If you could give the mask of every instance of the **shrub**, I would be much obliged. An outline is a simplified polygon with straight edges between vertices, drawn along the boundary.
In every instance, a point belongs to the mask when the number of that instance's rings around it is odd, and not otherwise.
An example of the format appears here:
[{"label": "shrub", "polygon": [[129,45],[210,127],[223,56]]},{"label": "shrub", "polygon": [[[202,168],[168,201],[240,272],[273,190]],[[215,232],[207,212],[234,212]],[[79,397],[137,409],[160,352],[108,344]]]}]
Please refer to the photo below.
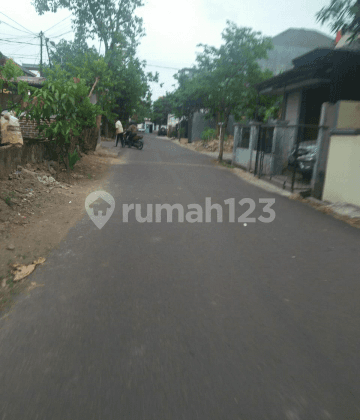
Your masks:
[{"label": "shrub", "polygon": [[216,130],[211,128],[207,128],[207,129],[203,131],[201,135],[201,139],[204,141],[208,141],[214,139],[216,136]]}]

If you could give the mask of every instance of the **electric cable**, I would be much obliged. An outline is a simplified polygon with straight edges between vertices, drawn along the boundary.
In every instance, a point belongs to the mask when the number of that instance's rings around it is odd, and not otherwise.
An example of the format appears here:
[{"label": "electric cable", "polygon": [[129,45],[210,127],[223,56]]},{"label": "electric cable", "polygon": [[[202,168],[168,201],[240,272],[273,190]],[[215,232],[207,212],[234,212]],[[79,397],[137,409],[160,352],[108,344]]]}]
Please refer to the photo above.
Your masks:
[{"label": "electric cable", "polygon": [[11,20],[11,21],[15,23],[24,29],[28,32],[32,34],[35,33],[26,28],[22,25],[17,22],[2,12],[0,12],[0,14],[4,15],[6,17]]},{"label": "electric cable", "polygon": [[[7,22],[1,21],[0,22],[0,23],[4,24],[16,30],[24,33],[29,34],[29,33],[27,30],[26,32],[9,24]],[[30,32],[30,34],[33,34],[33,32]]]},{"label": "electric cable", "polygon": [[69,18],[73,16],[71,15],[69,15],[69,16],[65,18],[51,27],[44,31],[44,33],[50,30],[56,26],[63,22]]}]

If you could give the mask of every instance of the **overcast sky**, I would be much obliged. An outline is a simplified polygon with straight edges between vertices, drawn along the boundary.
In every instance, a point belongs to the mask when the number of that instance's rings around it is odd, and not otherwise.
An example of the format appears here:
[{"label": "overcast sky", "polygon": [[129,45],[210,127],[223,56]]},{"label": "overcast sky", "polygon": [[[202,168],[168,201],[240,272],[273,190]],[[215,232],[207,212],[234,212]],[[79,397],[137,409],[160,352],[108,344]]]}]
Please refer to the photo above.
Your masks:
[{"label": "overcast sky", "polygon": [[[299,28],[314,29],[333,37],[327,26],[322,26],[316,22],[315,14],[324,6],[331,0],[239,0],[145,0],[145,5],[136,12],[143,18],[146,36],[142,38],[138,53],[139,58],[148,62],[147,71],[159,71],[160,82],[164,83],[163,88],[152,84],[153,100],[174,89],[175,81],[172,77],[178,69],[194,64],[197,50],[196,45],[200,43],[217,46],[221,45],[221,33],[226,25],[226,20],[231,20],[239,26],[247,26],[268,36],[274,36],[290,28]],[[15,0],[11,2],[3,0],[0,11],[0,51],[20,63],[39,63],[40,55],[39,39],[38,35],[40,31],[44,31],[47,37],[56,42],[62,38],[72,40],[70,11],[62,9],[55,14],[49,13],[38,17],[30,0]],[[44,60],[48,58],[44,47]],[[27,42],[22,44],[16,42]]]}]

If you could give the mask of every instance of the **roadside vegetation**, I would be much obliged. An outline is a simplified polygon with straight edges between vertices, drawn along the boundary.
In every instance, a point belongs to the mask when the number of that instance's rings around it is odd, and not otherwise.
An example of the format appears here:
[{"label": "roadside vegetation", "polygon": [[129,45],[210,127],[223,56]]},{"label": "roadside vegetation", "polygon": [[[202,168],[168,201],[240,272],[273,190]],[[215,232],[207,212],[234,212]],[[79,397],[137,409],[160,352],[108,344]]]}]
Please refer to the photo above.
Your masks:
[{"label": "roadside vegetation", "polygon": [[[203,139],[208,141],[220,136],[220,150],[218,159],[222,161],[226,129],[231,115],[235,115],[236,120],[251,119],[262,121],[278,116],[282,98],[277,96],[271,97],[258,95],[254,85],[273,76],[272,72],[260,68],[258,60],[267,58],[267,53],[272,47],[271,39],[264,36],[259,32],[254,32],[251,28],[239,27],[229,20],[222,34],[223,44],[218,48],[208,45],[198,44],[202,51],[197,54],[196,63],[190,68],[185,68],[179,71],[174,76],[178,83],[177,88],[157,102],[154,111],[156,116],[165,114],[169,108],[175,116],[181,119],[180,130],[185,122],[190,120],[195,112],[202,110],[208,118],[216,121],[215,136],[213,131],[206,131]],[[219,123],[222,123],[222,130],[219,129]]]},{"label": "roadside vegetation", "polygon": [[[95,150],[99,130],[102,124],[104,137],[108,137],[115,118],[120,118],[124,126],[134,114],[140,120],[149,115],[151,106],[150,82],[158,81],[158,74],[146,73],[145,68],[146,63],[137,57],[137,48],[144,33],[142,19],[136,17],[134,11],[143,5],[140,0],[130,0],[124,4],[114,0],[106,0],[100,3],[87,0],[35,0],[33,4],[40,15],[49,11],[55,12],[62,7],[73,13],[72,25],[75,36],[74,42],[61,40],[57,43],[46,44],[49,55],[49,63],[42,68],[42,74],[47,80],[41,88],[36,88],[16,79],[24,73],[12,60],[7,60],[4,66],[0,68],[0,89],[10,92],[7,110],[12,111],[20,118],[27,118],[37,122],[40,135],[52,141],[54,145],[54,153],[69,172],[80,157],[79,152],[86,142],[89,150]],[[88,42],[99,38],[105,51],[101,53],[94,46],[90,47]]]}]

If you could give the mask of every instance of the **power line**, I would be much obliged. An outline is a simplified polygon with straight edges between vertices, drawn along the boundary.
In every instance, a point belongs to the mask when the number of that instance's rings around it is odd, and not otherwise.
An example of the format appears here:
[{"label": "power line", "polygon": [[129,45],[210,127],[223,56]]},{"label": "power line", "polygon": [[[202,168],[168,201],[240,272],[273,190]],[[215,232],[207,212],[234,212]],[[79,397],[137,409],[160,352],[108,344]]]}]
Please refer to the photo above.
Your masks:
[{"label": "power line", "polygon": [[0,33],[0,35],[4,36],[8,36],[10,40],[11,39],[20,39],[18,38],[23,39],[24,37],[24,35],[22,34],[17,35],[6,33]]},{"label": "power line", "polygon": [[5,39],[0,39],[0,41],[7,43],[13,43],[20,44],[33,45],[38,46],[38,44],[24,42],[18,41],[9,40]]},{"label": "power line", "polygon": [[73,33],[73,31],[69,31],[69,32],[64,33],[60,35],[53,37],[50,38],[55,39],[67,34],[72,33]]},{"label": "power line", "polygon": [[179,70],[180,70],[182,69],[169,67],[161,66],[154,65],[148,64],[145,65],[149,67],[154,67],[166,69]]},{"label": "power line", "polygon": [[49,38],[58,36],[58,34],[68,30],[72,29],[72,24],[66,24],[59,27],[54,30],[54,33],[46,33],[46,36]]},{"label": "power line", "polygon": [[26,28],[22,25],[17,22],[2,12],[0,12],[3,15],[18,25],[30,33],[34,34],[33,33],[33,32]]},{"label": "power line", "polygon": [[0,23],[4,24],[16,30],[27,34],[27,35],[32,34],[34,33],[32,32],[26,31],[26,32],[9,24],[7,22],[1,21],[0,22]]},{"label": "power line", "polygon": [[44,31],[45,32],[49,31],[50,30],[64,21],[73,16],[71,15],[69,15],[69,16],[65,18],[51,27]]},{"label": "power line", "polygon": [[29,55],[19,54],[11,54],[7,53],[6,55],[8,56],[12,56],[9,58],[14,57],[33,57],[36,55],[34,54]]}]

